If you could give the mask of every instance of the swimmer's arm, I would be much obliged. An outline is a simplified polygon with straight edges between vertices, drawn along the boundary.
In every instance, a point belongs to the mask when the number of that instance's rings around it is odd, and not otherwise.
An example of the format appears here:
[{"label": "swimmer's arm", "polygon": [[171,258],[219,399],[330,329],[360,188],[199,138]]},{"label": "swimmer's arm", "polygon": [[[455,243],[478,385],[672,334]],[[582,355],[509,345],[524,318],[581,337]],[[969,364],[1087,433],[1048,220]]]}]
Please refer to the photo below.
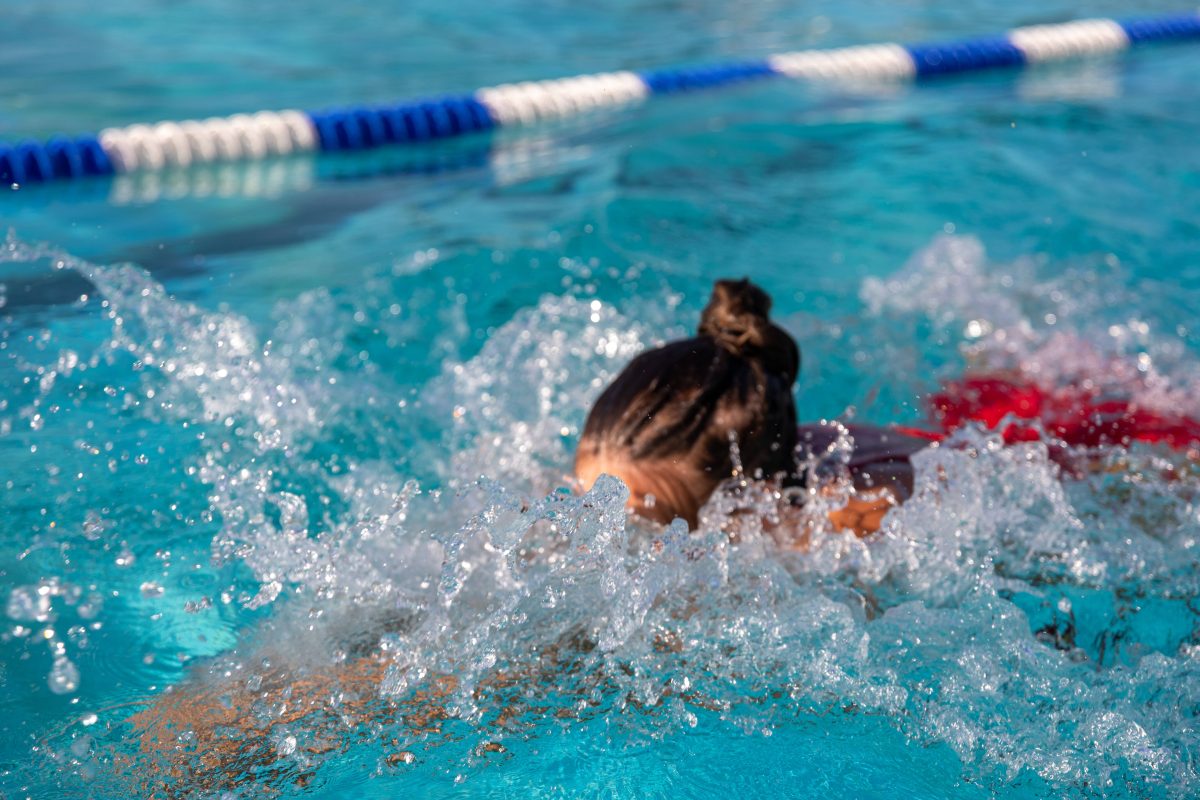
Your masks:
[{"label": "swimmer's arm", "polygon": [[[814,534],[849,530],[861,539],[879,530],[888,511],[898,504],[897,496],[889,489],[878,489],[867,493],[854,493],[845,500],[843,505],[827,510],[824,516],[805,507],[795,508],[783,512],[779,520],[767,524],[767,528],[781,545],[789,549],[807,551],[811,544]],[[822,498],[837,501],[842,497],[836,486],[828,485],[818,491]]]},{"label": "swimmer's arm", "polygon": [[[208,790],[229,790],[248,780],[264,780],[273,785],[290,781],[302,786],[312,775],[281,758],[288,748],[279,745],[291,733],[305,733],[290,746],[314,756],[345,745],[345,735],[375,735],[381,725],[402,724],[405,730],[418,735],[438,735],[449,714],[445,706],[460,684],[454,675],[427,676],[416,690],[402,698],[384,697],[379,693],[392,660],[380,652],[302,675],[286,669],[273,670],[251,689],[243,679],[191,677],[157,698],[152,705],[127,719],[142,756],[128,771],[140,775],[147,785],[161,787],[165,783]],[[495,700],[512,693],[507,706],[501,701],[497,726],[517,715],[527,685],[551,681],[557,670],[591,648],[580,641],[570,640],[547,647],[535,663],[497,670],[481,679],[475,694]],[[392,739],[393,751],[384,759],[390,764],[412,758]]]},{"label": "swimmer's arm", "polygon": [[[428,678],[424,687],[398,703],[380,697],[379,689],[389,662],[379,655],[353,659],[341,665],[301,676],[284,669],[264,677],[262,685],[250,691],[242,681],[188,679],[127,720],[143,756],[135,771],[150,785],[176,784],[213,790],[231,789],[255,775],[262,780],[277,772],[286,781],[289,770],[276,763],[284,753],[279,743],[295,725],[311,734],[298,744],[314,756],[344,744],[334,732],[352,730],[365,722],[388,723],[404,719],[405,726],[419,733],[436,731],[447,716],[443,704],[457,683],[451,675]],[[310,775],[302,771],[291,774],[291,779],[303,786]],[[337,723],[330,725],[317,722],[321,717]]]},{"label": "swimmer's arm", "polygon": [[[190,679],[129,720],[147,759],[125,765],[144,782],[147,795],[189,796],[197,790],[234,790],[247,783],[273,790],[289,785],[306,786],[319,762],[283,757],[293,751],[317,756],[347,746],[354,737],[375,739],[395,723],[415,735],[438,735],[451,715],[446,705],[460,684],[454,675],[427,676],[416,691],[403,698],[381,698],[379,689],[391,662],[385,654],[375,654],[301,677],[278,669],[252,691],[242,682]],[[475,699],[497,712],[488,724],[505,731],[519,730],[530,711],[543,716],[548,710],[531,691],[538,687],[549,693],[561,690],[562,676],[575,675],[571,691],[577,692],[582,704],[554,712],[558,718],[586,719],[604,711],[601,703],[587,699],[609,679],[601,665],[589,664],[588,655],[596,646],[584,633],[573,629],[526,662],[498,668],[483,677],[474,689]],[[384,758],[388,764],[410,763],[413,757],[395,737],[384,741],[391,753]],[[684,703],[708,710],[721,710],[720,703],[696,691],[677,694]],[[655,639],[655,649],[680,653],[683,641],[666,634]],[[483,741],[479,752],[503,752],[504,746],[494,741]],[[275,706],[272,721],[262,721],[263,706]],[[288,734],[297,736],[286,750],[279,745]],[[663,698],[672,694],[665,686]]]},{"label": "swimmer's arm", "polygon": [[876,532],[881,528],[882,522],[887,513],[898,504],[896,497],[889,489],[881,489],[869,494],[856,494],[851,496],[843,507],[828,511],[828,517],[835,530],[848,530],[861,538]]}]

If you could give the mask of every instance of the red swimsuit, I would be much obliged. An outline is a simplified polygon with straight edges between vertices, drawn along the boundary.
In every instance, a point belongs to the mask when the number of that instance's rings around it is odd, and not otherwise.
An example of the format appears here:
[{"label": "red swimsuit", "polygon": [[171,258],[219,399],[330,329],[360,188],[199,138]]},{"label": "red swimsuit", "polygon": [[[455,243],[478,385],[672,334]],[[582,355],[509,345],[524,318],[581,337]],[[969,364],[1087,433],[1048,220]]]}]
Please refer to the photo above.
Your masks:
[{"label": "red swimsuit", "polygon": [[934,418],[946,434],[970,421],[977,421],[994,430],[1009,416],[1002,434],[1007,443],[1042,439],[1040,427],[1047,436],[1069,446],[1128,445],[1136,441],[1163,444],[1180,451],[1200,444],[1200,421],[1180,414],[1166,414],[1140,408],[1129,399],[1106,399],[1093,389],[1071,384],[1050,392],[1031,382],[1021,382],[998,377],[973,377],[945,384],[943,391],[930,397]]},{"label": "red swimsuit", "polygon": [[[932,417],[940,431],[894,425],[886,428],[857,425],[844,425],[855,444],[846,464],[860,489],[887,485],[905,497],[912,491],[911,456],[931,443],[941,440],[963,425],[974,421],[993,431],[1000,427],[1004,441],[1009,444],[1046,439],[1051,446],[1051,457],[1063,464],[1069,463],[1067,447],[1127,446],[1134,442],[1162,444],[1176,450],[1200,449],[1200,421],[1184,415],[1147,410],[1128,399],[1105,398],[1096,390],[1070,384],[1050,392],[1031,381],[995,376],[978,376],[945,383],[942,390],[928,398]],[[810,456],[818,456],[834,444],[843,425],[800,425],[800,442]]]}]

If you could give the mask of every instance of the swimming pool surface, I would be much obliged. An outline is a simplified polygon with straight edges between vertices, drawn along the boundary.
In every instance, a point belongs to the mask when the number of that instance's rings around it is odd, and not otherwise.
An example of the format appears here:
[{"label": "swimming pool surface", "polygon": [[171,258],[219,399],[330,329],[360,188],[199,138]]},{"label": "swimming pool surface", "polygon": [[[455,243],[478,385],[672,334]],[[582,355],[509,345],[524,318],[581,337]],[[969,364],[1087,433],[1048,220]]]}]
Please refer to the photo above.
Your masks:
[{"label": "swimming pool surface", "polygon": [[[1116,57],[891,88],[819,88],[781,80],[674,98],[583,121],[356,156],[300,158],[191,174],[24,187],[0,198],[0,498],[0,797],[457,797],[1188,798],[1200,795],[1200,476],[1185,456],[1148,449],[1106,453],[1087,477],[1062,481],[1041,444],[1004,448],[979,431],[918,457],[918,491],[874,542],[827,535],[808,554],[785,551],[744,519],[754,493],[715,500],[700,533],[643,529],[625,520],[616,483],[576,498],[563,488],[588,404],[636,351],[690,331],[714,278],[748,275],[768,289],[805,356],[796,396],[801,417],[921,424],[927,394],[971,365],[1021,370],[1047,383],[1087,379],[1149,407],[1200,415],[1200,161],[1200,46],[1145,47]],[[0,66],[0,128],[6,140],[260,109],[390,101],[517,80],[720,60],[803,48],[986,35],[1022,24],[1180,10],[1166,3],[775,3],[345,2],[5,2]]]}]

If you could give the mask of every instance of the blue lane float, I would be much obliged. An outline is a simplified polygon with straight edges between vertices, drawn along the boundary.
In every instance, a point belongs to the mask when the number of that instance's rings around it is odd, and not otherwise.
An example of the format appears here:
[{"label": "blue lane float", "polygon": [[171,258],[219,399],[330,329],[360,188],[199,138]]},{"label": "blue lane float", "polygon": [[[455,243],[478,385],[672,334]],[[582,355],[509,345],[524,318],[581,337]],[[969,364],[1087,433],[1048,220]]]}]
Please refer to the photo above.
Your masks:
[{"label": "blue lane float", "polygon": [[1003,67],[1023,66],[1026,62],[1024,52],[1005,37],[994,37],[944,44],[918,45],[907,48],[914,62],[917,77],[923,77],[967,71]]},{"label": "blue lane float", "polygon": [[692,67],[606,73],[488,87],[467,95],[446,96],[388,106],[367,106],[319,111],[290,110],[111,128],[94,135],[0,145],[0,183],[24,184],[282,156],[313,151],[352,151],[452,137],[502,127],[527,124],[638,103],[653,95],[695,91],[770,77],[820,81],[902,81],[999,68],[1006,68],[1114,53],[1136,44],[1200,38],[1200,12],[1119,20],[1097,19],[1016,28],[1001,36],[909,46],[882,44],[778,54],[763,59]]}]

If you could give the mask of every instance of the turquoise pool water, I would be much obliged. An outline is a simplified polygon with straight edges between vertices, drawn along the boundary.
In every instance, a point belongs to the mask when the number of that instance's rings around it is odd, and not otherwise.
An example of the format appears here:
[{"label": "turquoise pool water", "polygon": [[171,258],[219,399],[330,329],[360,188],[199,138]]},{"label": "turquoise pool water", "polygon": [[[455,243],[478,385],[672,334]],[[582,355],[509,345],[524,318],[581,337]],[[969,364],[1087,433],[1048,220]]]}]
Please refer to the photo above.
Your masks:
[{"label": "turquoise pool water", "polygon": [[[919,492],[871,543],[825,536],[809,554],[789,553],[744,520],[735,543],[725,532],[754,495],[718,499],[699,534],[643,530],[626,522],[613,484],[580,499],[561,490],[589,402],[636,351],[689,331],[715,277],[749,275],[773,292],[777,313],[805,351],[797,398],[801,416],[920,423],[926,394],[973,363],[1020,369],[1047,382],[1091,378],[1148,406],[1199,415],[1200,173],[1195,153],[1200,48],[1147,47],[1115,58],[887,90],[820,89],[781,81],[653,102],[620,114],[424,148],[271,163],[190,175],[23,188],[0,196],[0,302],[0,796],[411,797],[1196,797],[1200,664],[1198,476],[1181,456],[1144,449],[1104,455],[1108,469],[1063,482],[1039,445],[1002,449],[977,432],[919,459]],[[692,62],[819,46],[958,37],[1067,18],[1178,10],[1168,5],[811,3],[394,4],[209,3],[200,8],[118,0],[109,4],[7,2],[0,60],[0,124],[6,139],[257,109],[384,101],[521,79]],[[145,732],[183,706],[203,724],[151,740]]]}]

